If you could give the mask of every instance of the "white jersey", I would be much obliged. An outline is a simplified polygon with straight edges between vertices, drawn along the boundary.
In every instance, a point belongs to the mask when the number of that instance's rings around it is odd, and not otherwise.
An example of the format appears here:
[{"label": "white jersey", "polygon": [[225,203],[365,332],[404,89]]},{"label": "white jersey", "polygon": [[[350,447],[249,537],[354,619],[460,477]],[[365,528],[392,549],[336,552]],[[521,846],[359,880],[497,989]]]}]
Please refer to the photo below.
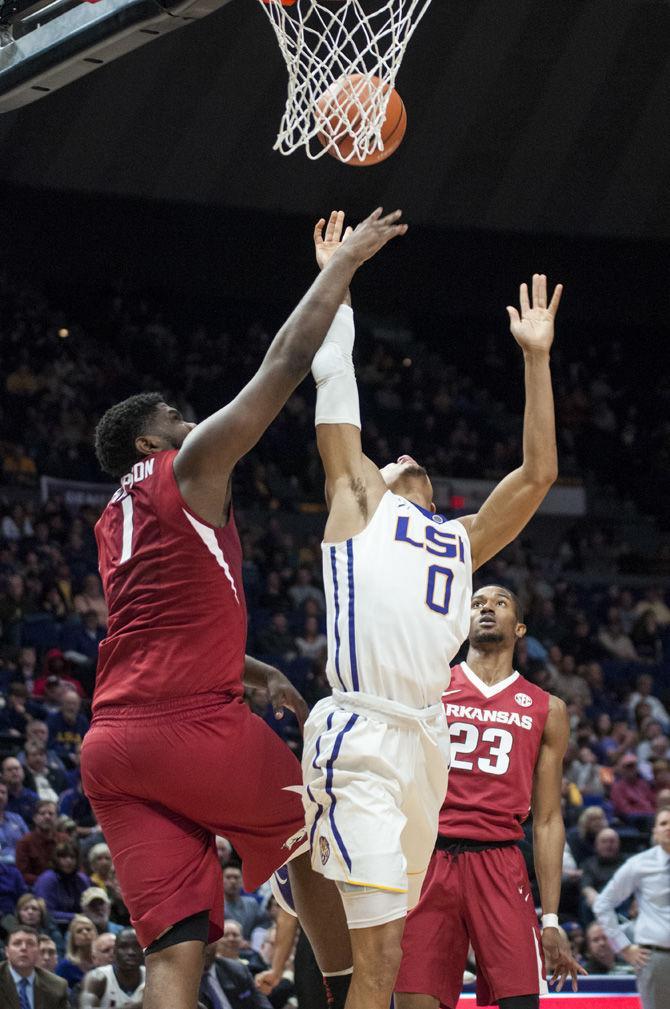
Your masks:
[{"label": "white jersey", "polygon": [[140,967],[141,980],[139,985],[132,993],[127,993],[120,987],[112,964],[95,968],[89,975],[96,979],[104,979],[106,983],[105,992],[99,1003],[100,1009],[118,1009],[136,1002],[141,1002],[144,993],[145,977],[145,966]]},{"label": "white jersey", "polygon": [[472,584],[472,565],[469,540],[463,524],[433,514],[388,490],[365,530],[343,543],[322,545],[327,614],[328,652],[327,675],[332,688],[381,696],[417,710],[437,703],[450,681],[450,664],[469,631]]}]

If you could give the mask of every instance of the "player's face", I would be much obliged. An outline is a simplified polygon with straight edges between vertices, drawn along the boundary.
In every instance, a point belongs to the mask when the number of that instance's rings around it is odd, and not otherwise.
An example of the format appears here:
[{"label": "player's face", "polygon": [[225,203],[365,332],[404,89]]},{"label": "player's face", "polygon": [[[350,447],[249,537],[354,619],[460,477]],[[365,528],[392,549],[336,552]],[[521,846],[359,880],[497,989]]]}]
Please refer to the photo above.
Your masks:
[{"label": "player's face", "polygon": [[142,950],[134,932],[130,931],[120,933],[116,941],[115,948],[115,959],[118,965],[122,969],[129,969],[137,967],[142,964],[143,958]]},{"label": "player's face", "polygon": [[156,409],[156,418],[152,426],[151,434],[163,442],[166,449],[179,449],[188,435],[196,425],[191,422],[185,422],[179,410],[164,403],[159,403]]},{"label": "player's face", "polygon": [[391,463],[381,469],[381,475],[388,488],[398,495],[406,497],[417,496],[421,499],[422,506],[428,510],[435,511],[435,507],[433,503],[433,490],[431,482],[424,467],[419,465],[410,455],[402,455],[395,463]]},{"label": "player's face", "polygon": [[488,586],[478,590],[473,596],[471,603],[471,619],[469,637],[469,642],[475,645],[501,643],[499,644],[512,644],[525,633],[525,626],[518,621],[514,600],[507,590],[499,586]]},{"label": "player's face", "polygon": [[661,811],[657,816],[653,834],[653,839],[655,843],[661,845],[666,851],[670,851],[670,809]]}]

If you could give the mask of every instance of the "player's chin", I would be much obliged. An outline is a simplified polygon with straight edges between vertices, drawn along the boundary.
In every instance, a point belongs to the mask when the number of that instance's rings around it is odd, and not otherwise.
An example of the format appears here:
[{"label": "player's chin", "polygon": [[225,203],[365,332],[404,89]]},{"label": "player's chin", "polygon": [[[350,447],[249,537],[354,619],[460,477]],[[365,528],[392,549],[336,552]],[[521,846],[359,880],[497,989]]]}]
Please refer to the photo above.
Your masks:
[{"label": "player's chin", "polygon": [[504,641],[504,636],[502,632],[496,629],[491,629],[487,630],[481,629],[476,631],[473,639],[475,644],[499,643]]}]

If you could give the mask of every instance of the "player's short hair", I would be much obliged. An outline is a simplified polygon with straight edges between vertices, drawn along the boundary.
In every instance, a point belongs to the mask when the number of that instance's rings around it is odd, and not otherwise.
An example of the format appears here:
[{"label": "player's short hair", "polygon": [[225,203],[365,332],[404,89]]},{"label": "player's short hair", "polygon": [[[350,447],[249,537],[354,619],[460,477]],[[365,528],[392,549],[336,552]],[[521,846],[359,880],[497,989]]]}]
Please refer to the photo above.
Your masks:
[{"label": "player's short hair", "polygon": [[519,623],[524,623],[525,614],[523,606],[518,596],[510,589],[506,589],[510,596],[514,604],[518,624]]},{"label": "player's short hair", "polygon": [[99,421],[95,431],[95,451],[101,468],[112,476],[118,478],[130,471],[139,458],[135,444],[135,439],[145,433],[149,421],[164,398],[162,394],[157,392],[148,392],[132,396],[108,409]]}]

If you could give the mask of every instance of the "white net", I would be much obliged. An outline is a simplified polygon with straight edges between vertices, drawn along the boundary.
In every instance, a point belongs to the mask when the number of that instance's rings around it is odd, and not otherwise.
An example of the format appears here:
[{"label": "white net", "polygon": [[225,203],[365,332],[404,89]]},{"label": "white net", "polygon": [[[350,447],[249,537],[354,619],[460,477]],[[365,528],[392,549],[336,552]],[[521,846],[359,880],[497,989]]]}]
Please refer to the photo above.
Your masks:
[{"label": "white net", "polygon": [[364,160],[376,151],[383,150],[382,132],[388,104],[408,43],[432,0],[372,0],[364,5],[362,0],[297,0],[291,4],[277,0],[259,0],[274,28],[289,74],[286,107],[274,148],[287,156],[302,146],[313,161],[329,151],[345,161],[355,159]]}]

